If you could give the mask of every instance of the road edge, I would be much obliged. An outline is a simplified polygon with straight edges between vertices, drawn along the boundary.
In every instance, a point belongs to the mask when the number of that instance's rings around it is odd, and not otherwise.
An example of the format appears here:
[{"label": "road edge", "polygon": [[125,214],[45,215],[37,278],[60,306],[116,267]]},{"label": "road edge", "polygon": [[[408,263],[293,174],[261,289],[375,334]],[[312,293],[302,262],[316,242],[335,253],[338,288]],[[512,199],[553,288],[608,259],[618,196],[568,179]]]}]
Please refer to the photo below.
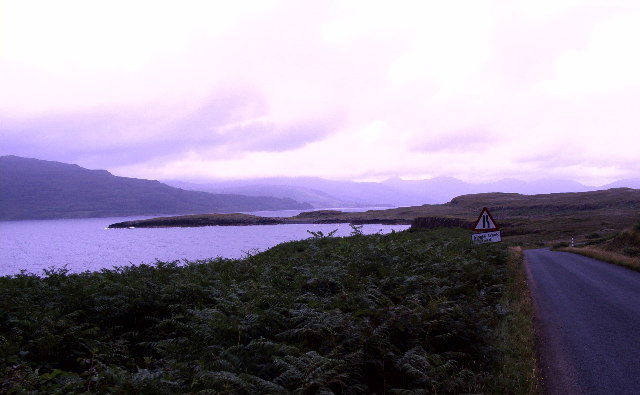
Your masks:
[{"label": "road edge", "polygon": [[562,336],[554,331],[551,317],[543,316],[537,300],[535,296],[537,287],[530,268],[530,261],[523,252],[523,267],[526,273],[526,280],[532,304],[532,324],[534,332],[537,366],[537,377],[541,394],[579,395],[583,393],[576,380],[577,375],[570,366],[560,351],[564,348]]}]

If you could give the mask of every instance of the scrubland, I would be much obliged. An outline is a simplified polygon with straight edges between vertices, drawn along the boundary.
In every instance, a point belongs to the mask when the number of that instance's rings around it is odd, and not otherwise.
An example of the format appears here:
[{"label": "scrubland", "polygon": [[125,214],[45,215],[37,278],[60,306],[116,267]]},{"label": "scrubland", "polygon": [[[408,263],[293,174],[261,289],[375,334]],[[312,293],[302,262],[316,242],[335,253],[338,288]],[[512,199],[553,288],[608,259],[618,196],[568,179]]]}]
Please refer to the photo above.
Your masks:
[{"label": "scrubland", "polygon": [[470,232],[459,229],[423,230],[364,236],[354,225],[352,237],[336,238],[317,232],[306,240],[281,244],[265,252],[237,260],[220,259],[192,262],[164,262],[77,274],[51,269],[42,276],[26,274],[0,278],[0,392],[27,393],[309,393],[502,393],[536,393],[535,360],[528,299],[520,251],[501,244],[471,245]]},{"label": "scrubland", "polygon": [[602,238],[599,233],[594,233],[578,246],[573,248],[568,247],[566,243],[557,245],[559,250],[575,253],[583,255],[629,268],[633,270],[640,271],[640,221],[631,228],[626,229],[610,237],[606,237]]}]

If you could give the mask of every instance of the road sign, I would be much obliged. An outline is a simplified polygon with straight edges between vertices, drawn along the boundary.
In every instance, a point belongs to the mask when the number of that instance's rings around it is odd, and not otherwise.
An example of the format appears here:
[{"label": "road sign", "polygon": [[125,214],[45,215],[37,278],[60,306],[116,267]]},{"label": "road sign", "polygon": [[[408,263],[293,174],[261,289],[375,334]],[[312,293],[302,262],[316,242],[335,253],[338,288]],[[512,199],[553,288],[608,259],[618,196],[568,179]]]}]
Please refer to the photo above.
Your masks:
[{"label": "road sign", "polygon": [[477,244],[480,244],[492,242],[501,242],[501,232],[499,231],[493,231],[495,232],[490,232],[473,234],[472,237],[472,241]]},{"label": "road sign", "polygon": [[499,227],[489,212],[487,207],[484,207],[481,212],[481,213],[472,230],[477,231],[482,231],[487,232],[498,231]]}]

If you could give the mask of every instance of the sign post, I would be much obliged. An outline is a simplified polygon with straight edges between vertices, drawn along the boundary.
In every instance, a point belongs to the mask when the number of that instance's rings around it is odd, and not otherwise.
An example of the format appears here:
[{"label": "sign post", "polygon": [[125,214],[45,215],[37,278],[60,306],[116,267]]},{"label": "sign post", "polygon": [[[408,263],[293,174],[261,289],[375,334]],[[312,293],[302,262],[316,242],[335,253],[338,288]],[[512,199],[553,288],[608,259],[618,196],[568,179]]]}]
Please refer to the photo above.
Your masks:
[{"label": "sign post", "polygon": [[476,232],[483,232],[481,233],[472,234],[472,239],[474,243],[479,244],[491,242],[501,242],[501,233],[499,227],[486,206],[484,207],[481,212],[472,230]]}]

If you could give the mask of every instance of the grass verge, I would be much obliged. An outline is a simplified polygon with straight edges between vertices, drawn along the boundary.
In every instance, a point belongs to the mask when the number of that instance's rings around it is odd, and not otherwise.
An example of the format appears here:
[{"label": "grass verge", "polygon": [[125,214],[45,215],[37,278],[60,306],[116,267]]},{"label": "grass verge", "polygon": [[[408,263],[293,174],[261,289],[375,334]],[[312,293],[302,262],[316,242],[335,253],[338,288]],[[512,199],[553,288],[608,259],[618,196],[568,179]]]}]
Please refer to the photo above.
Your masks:
[{"label": "grass verge", "polygon": [[523,255],[521,247],[510,247],[509,256],[507,263],[508,279],[505,292],[500,302],[509,313],[504,315],[495,329],[495,341],[504,351],[501,363],[498,386],[493,392],[529,395],[537,395],[541,394],[539,382],[535,344],[535,335],[532,321],[533,307],[530,293],[527,284]]},{"label": "grass verge", "polygon": [[579,248],[573,247],[557,248],[556,250],[559,251],[574,253],[589,257],[614,264],[626,267],[636,271],[640,271],[640,258],[626,256],[622,254],[590,247]]}]

